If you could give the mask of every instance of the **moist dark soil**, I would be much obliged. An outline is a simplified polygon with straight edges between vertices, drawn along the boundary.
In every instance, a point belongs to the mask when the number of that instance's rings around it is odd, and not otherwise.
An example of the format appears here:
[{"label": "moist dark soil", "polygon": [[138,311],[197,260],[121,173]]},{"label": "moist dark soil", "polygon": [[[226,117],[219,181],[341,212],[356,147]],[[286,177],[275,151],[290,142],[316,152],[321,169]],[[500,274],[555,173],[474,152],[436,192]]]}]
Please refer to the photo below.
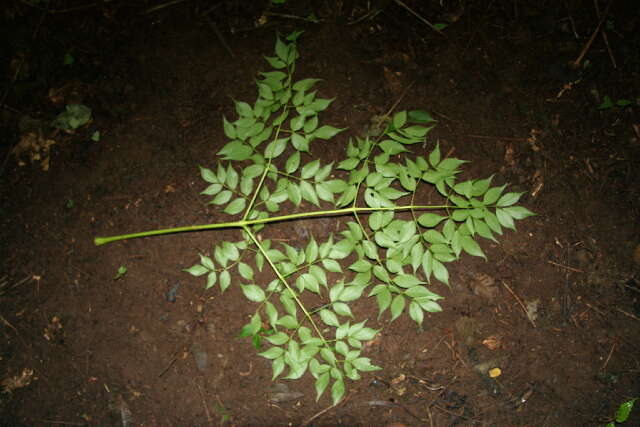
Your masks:
[{"label": "moist dark soil", "polygon": [[[209,425],[420,426],[598,426],[610,422],[620,404],[640,395],[640,22],[636,0],[541,2],[452,0],[440,1],[288,1],[284,2],[192,1],[28,2],[13,0],[2,5],[2,89],[0,297],[1,363],[0,424],[10,426],[200,426]],[[378,319],[376,303],[364,297],[356,306],[370,326],[384,329],[366,348],[366,356],[384,369],[347,382],[346,398],[334,408],[328,392],[316,402],[312,376],[271,382],[271,366],[239,332],[256,308],[235,284],[222,295],[218,287],[207,290],[203,279],[184,273],[217,243],[240,238],[237,230],[184,233],[121,241],[97,247],[93,238],[154,229],[233,220],[200,194],[205,187],[197,166],[214,167],[217,153],[226,142],[221,117],[235,118],[234,100],[255,101],[257,72],[270,70],[263,56],[273,54],[275,39],[301,29],[296,78],[321,78],[318,95],[336,100],[321,116],[322,123],[349,129],[329,141],[315,141],[309,156],[327,162],[344,160],[348,138],[357,136],[374,116],[397,110],[424,109],[439,121],[425,143],[412,148],[414,155],[428,155],[438,141],[443,154],[469,160],[464,173],[473,178],[495,174],[494,182],[524,193],[519,203],[536,213],[494,241],[482,240],[488,261],[467,255],[449,265],[450,287],[433,280],[430,289],[443,296],[441,313],[428,314],[421,329],[405,314],[390,324],[388,311]],[[269,226],[265,232],[270,238],[300,244],[309,234],[326,239],[344,220],[328,218]],[[93,119],[70,134],[47,126],[70,103],[89,106]],[[637,407],[626,424],[640,425]],[[262,285],[274,278],[265,270]],[[599,32],[600,15],[608,13]]]}]

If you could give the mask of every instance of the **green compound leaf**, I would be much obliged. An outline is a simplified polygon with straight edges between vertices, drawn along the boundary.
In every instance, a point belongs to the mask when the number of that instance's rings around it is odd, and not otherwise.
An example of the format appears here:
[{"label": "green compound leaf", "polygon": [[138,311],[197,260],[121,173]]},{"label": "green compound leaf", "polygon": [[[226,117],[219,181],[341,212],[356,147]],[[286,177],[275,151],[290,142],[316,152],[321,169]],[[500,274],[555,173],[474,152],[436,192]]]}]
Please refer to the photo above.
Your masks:
[{"label": "green compound leaf", "polygon": [[229,286],[231,282],[230,275],[230,273],[226,270],[225,270],[220,273],[218,282],[222,292],[224,292]]},{"label": "green compound leaf", "polygon": [[202,179],[209,183],[214,184],[220,183],[219,182],[215,173],[210,169],[199,166],[200,172]]},{"label": "green compound leaf", "polygon": [[390,312],[391,310],[391,321],[393,321],[399,317],[403,311],[405,307],[406,301],[404,297],[402,295],[398,294],[393,299],[391,303]]},{"label": "green compound leaf", "polygon": [[[371,285],[369,296],[375,296],[380,316],[389,308],[392,322],[407,309],[409,317],[419,325],[424,324],[424,313],[441,311],[440,297],[425,286],[433,277],[449,285],[449,274],[444,263],[456,260],[462,252],[486,258],[475,236],[495,240],[503,227],[515,228],[515,221],[534,215],[527,209],[516,205],[523,193],[504,193],[506,186],[491,187],[493,177],[456,181],[464,160],[443,157],[438,143],[426,156],[406,156],[411,144],[423,143],[435,120],[425,111],[398,112],[379,126],[381,133],[373,137],[357,137],[347,143],[347,157],[335,165],[341,172],[334,176],[333,163],[322,166],[316,150],[308,163],[302,163],[302,153],[312,154],[311,144],[330,139],[345,129],[322,124],[318,113],[328,108],[334,100],[319,97],[313,88],[320,79],[305,79],[292,83],[294,63],[298,55],[295,43],[277,39],[275,56],[266,59],[277,70],[259,74],[257,82],[258,97],[253,104],[233,101],[238,118],[230,122],[223,116],[223,128],[226,141],[217,156],[230,163],[211,169],[200,167],[200,176],[208,184],[202,193],[228,214],[240,214],[252,203],[247,219],[267,219],[305,211],[280,212],[290,201],[294,205],[329,203],[339,208],[348,206],[359,209],[332,212],[351,215],[355,221],[340,222],[339,240],[331,235],[323,244],[311,237],[297,248],[283,243],[278,248],[254,234],[268,224],[257,224],[242,232],[243,241],[217,243],[211,256],[200,255],[200,262],[185,270],[193,276],[206,276],[207,288],[219,284],[222,292],[230,286],[232,270],[246,299],[259,304],[249,323],[242,328],[241,336],[251,338],[256,349],[265,343],[271,347],[259,354],[271,361],[274,380],[288,368],[286,379],[300,378],[308,368],[314,377],[317,399],[325,392],[331,381],[333,403],[337,404],[345,395],[345,378],[359,380],[361,372],[381,369],[360,354],[365,342],[374,338],[377,331],[355,320],[349,304],[361,298],[366,288]],[[393,219],[398,206],[420,205],[418,184],[434,187],[442,198],[427,212],[417,210],[407,213],[413,220]],[[273,265],[281,276],[267,279],[268,285],[254,284],[254,269],[268,274]],[[305,292],[320,294],[322,285],[327,289],[328,298],[322,297],[322,307],[311,309],[305,304],[312,299]],[[335,330],[335,339],[326,339],[331,330]],[[341,264],[350,267],[344,274]]]},{"label": "green compound leaf", "polygon": [[259,353],[257,354],[265,358],[273,360],[283,355],[284,354],[284,350],[280,347],[272,347],[265,351],[266,352]]},{"label": "green compound leaf", "polygon": [[494,187],[488,190],[484,195],[483,199],[483,203],[486,205],[490,205],[496,202],[500,197],[503,191],[506,187],[506,185],[504,185],[500,187]]},{"label": "green compound leaf", "polygon": [[345,391],[345,387],[344,380],[340,379],[334,382],[332,386],[331,392],[333,404],[334,406],[338,404],[342,399],[344,395]]},{"label": "green compound leaf", "polygon": [[300,162],[300,152],[296,151],[288,158],[288,159],[285,165],[285,169],[286,173],[291,174],[292,174],[298,169]]},{"label": "green compound leaf", "polygon": [[434,275],[436,279],[448,285],[449,285],[449,274],[445,266],[441,262],[436,259],[432,259],[432,270]]},{"label": "green compound leaf", "polygon": [[225,213],[232,215],[234,215],[244,210],[244,209],[246,205],[246,199],[242,198],[237,198],[227,206],[224,210]]},{"label": "green compound leaf", "polygon": [[328,125],[324,125],[314,131],[313,134],[314,137],[326,140],[333,138],[337,134],[345,130],[346,128],[339,129]]},{"label": "green compound leaf", "polygon": [[322,264],[328,271],[336,273],[341,273],[342,269],[339,263],[336,261],[332,259],[322,259]]},{"label": "green compound leaf", "polygon": [[265,311],[267,315],[269,322],[269,324],[273,327],[271,328],[277,329],[278,312],[276,308],[271,302],[267,301],[265,304]]},{"label": "green compound leaf", "polygon": [[235,190],[238,184],[239,180],[239,175],[231,165],[229,163],[226,174],[225,185],[232,190]]},{"label": "green compound leaf", "polygon": [[306,164],[301,170],[301,177],[304,179],[309,179],[315,175],[315,174],[318,170],[320,166],[320,161],[321,160],[317,159],[313,161]]},{"label": "green compound leaf", "polygon": [[515,230],[515,224],[509,212],[504,209],[497,208],[495,213],[499,223],[503,226],[507,228],[509,228]]},{"label": "green compound leaf", "polygon": [[225,145],[217,154],[221,156],[223,160],[243,161],[249,159],[253,153],[253,148],[239,140],[235,140]]},{"label": "green compound leaf", "polygon": [[340,324],[338,319],[335,313],[332,311],[328,309],[322,309],[319,313],[322,320],[326,325],[331,326],[338,327]]},{"label": "green compound leaf", "polygon": [[414,320],[418,325],[422,325],[424,317],[424,314],[421,306],[415,301],[411,301],[410,305],[409,306],[409,314],[412,320]]},{"label": "green compound leaf", "polygon": [[249,104],[245,102],[239,101],[234,101],[236,111],[240,117],[250,118],[254,118],[253,111],[253,110]]},{"label": "green compound leaf", "polygon": [[288,342],[289,340],[289,335],[283,332],[279,332],[277,333],[269,336],[265,336],[265,340],[274,345],[279,346],[284,344]]},{"label": "green compound leaf", "polygon": [[319,375],[315,383],[316,397],[316,401],[318,401],[326,389],[329,383],[330,379],[330,372],[326,372]]},{"label": "green compound leaf", "polygon": [[340,294],[337,299],[340,301],[348,302],[353,301],[359,299],[367,285],[366,283],[361,285],[353,285],[345,287],[343,291]]},{"label": "green compound leaf", "polygon": [[240,275],[246,280],[253,280],[253,269],[247,264],[241,261],[238,265],[238,270]]},{"label": "green compound leaf", "polygon": [[396,113],[393,118],[392,123],[395,128],[398,129],[402,128],[405,124],[407,120],[407,113],[406,111],[402,111],[397,113]]},{"label": "green compound leaf", "polygon": [[289,138],[281,138],[271,142],[267,147],[264,154],[266,158],[271,159],[276,158],[281,155],[286,147]]},{"label": "green compound leaf", "polygon": [[353,318],[354,317],[351,311],[351,310],[347,304],[340,302],[335,302],[337,303],[333,303],[332,308],[335,313],[341,316],[345,317],[349,317]]},{"label": "green compound leaf", "polygon": [[418,219],[418,223],[422,226],[427,228],[431,228],[436,226],[447,217],[436,214],[430,213],[426,213],[421,215]]},{"label": "green compound leaf", "polygon": [[249,285],[241,285],[242,290],[246,298],[253,302],[261,302],[265,300],[266,296],[264,290],[256,285],[253,284]]},{"label": "green compound leaf", "polygon": [[500,207],[504,207],[511,206],[518,202],[523,193],[522,192],[520,193],[508,193],[504,195],[500,198],[496,204],[496,205]]},{"label": "green compound leaf", "polygon": [[218,205],[226,204],[231,198],[233,194],[232,192],[228,190],[224,190],[216,195],[213,200],[212,200],[208,203]]},{"label": "green compound leaf", "polygon": [[284,371],[285,365],[284,358],[285,357],[281,356],[273,360],[272,365],[272,370],[273,372],[272,377],[272,381],[275,381],[280,374]]},{"label": "green compound leaf", "polygon": [[329,253],[329,257],[333,259],[343,259],[350,255],[353,250],[355,245],[354,242],[348,239],[343,239],[332,247]]},{"label": "green compound leaf", "polygon": [[487,258],[478,244],[470,235],[460,236],[460,243],[463,250],[469,254],[475,256],[481,257],[486,260]]},{"label": "green compound leaf", "polygon": [[505,208],[501,210],[506,213],[513,218],[517,220],[519,220],[532,216],[536,215],[535,214],[529,210],[523,207],[519,206],[513,206]]},{"label": "green compound leaf", "polygon": [[217,275],[215,271],[211,271],[207,276],[206,290],[207,289],[209,289],[215,285],[217,277]]},{"label": "green compound leaf", "polygon": [[321,81],[321,79],[312,78],[308,78],[296,82],[292,87],[294,91],[306,91],[312,88],[316,83]]},{"label": "green compound leaf", "polygon": [[309,182],[305,181],[301,181],[299,185],[301,197],[305,200],[319,207],[320,205],[319,200],[314,188]]},{"label": "green compound leaf", "polygon": [[410,288],[424,283],[416,278],[415,276],[407,274],[398,274],[394,279],[394,283],[401,287],[406,288]]},{"label": "green compound leaf", "polygon": [[192,275],[197,277],[208,273],[209,271],[210,270],[200,264],[196,264],[191,267],[182,271],[184,271]]}]

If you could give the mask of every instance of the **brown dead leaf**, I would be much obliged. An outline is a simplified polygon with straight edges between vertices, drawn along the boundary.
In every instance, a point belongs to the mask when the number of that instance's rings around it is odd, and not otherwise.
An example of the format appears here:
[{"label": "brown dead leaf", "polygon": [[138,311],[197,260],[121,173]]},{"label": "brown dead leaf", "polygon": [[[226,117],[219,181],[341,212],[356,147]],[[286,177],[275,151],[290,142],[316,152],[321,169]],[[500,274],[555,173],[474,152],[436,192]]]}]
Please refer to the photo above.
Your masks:
[{"label": "brown dead leaf", "polygon": [[43,334],[44,338],[48,341],[53,341],[63,328],[60,317],[54,316],[51,320],[49,324],[44,329]]},{"label": "brown dead leaf", "polygon": [[385,87],[390,94],[394,96],[398,96],[402,93],[403,89],[403,84],[401,80],[402,73],[398,72],[395,72],[388,67],[384,67]]},{"label": "brown dead leaf", "polygon": [[498,292],[498,288],[495,280],[493,277],[483,273],[477,273],[472,276],[470,284],[471,289],[476,295],[490,299],[496,298]]},{"label": "brown dead leaf", "polygon": [[2,380],[2,387],[4,393],[10,393],[16,389],[26,387],[35,379],[33,370],[28,368],[24,368],[22,372],[19,376],[8,377]]},{"label": "brown dead leaf", "polygon": [[500,336],[490,336],[484,340],[483,339],[482,344],[490,350],[494,350],[498,349],[502,347],[502,343],[501,338]]},{"label": "brown dead leaf", "polygon": [[515,151],[513,143],[509,143],[506,148],[505,150],[504,161],[506,165],[510,167],[514,167],[515,165],[515,158],[514,160]]},{"label": "brown dead leaf", "polygon": [[50,166],[49,156],[50,152],[50,147],[56,143],[56,140],[46,139],[41,133],[31,132],[23,133],[20,140],[13,150],[13,153],[19,166],[26,166],[25,156],[32,163],[39,163],[43,171],[48,171]]}]

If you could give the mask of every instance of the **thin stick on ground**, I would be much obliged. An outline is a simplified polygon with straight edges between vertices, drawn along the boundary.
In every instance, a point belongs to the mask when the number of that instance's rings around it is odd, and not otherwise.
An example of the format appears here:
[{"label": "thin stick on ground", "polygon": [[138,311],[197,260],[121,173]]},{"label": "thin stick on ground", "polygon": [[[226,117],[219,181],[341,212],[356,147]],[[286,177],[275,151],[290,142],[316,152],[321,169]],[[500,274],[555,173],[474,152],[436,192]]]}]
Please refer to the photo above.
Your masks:
[{"label": "thin stick on ground", "polygon": [[574,272],[581,273],[585,272],[584,271],[579,269],[563,265],[552,261],[548,260],[549,265],[550,264],[558,267],[564,269]]},{"label": "thin stick on ground", "polygon": [[[605,29],[603,28],[601,32],[602,34],[603,40],[606,46],[612,65],[614,69],[617,69],[617,63],[614,56],[609,43],[607,33]],[[601,15],[600,10],[598,3],[598,0],[594,0],[594,4],[597,14],[598,18],[601,19]]]},{"label": "thin stick on ground", "polygon": [[617,344],[617,341],[614,341],[606,359],[604,362],[602,368],[601,366],[601,371],[604,371],[606,368],[611,358]]},{"label": "thin stick on ground", "polygon": [[508,291],[516,300],[519,304],[523,310],[527,318],[535,329],[536,326],[535,322],[530,316],[525,304],[524,303],[515,293],[508,285],[506,282],[502,281],[502,283]]},{"label": "thin stick on ground", "polygon": [[350,395],[347,395],[342,401],[338,403],[338,405],[333,406],[333,405],[326,408],[320,411],[309,418],[300,425],[300,427],[304,427],[308,425],[314,421],[317,418],[323,415],[330,410],[342,405],[350,398]]},{"label": "thin stick on ground", "polygon": [[575,68],[579,68],[583,59],[587,52],[590,48],[593,42],[600,31],[604,23],[608,13],[609,9],[614,0],[610,0],[605,9],[601,17],[598,25],[578,56],[571,64]]},{"label": "thin stick on ground", "polygon": [[202,402],[208,422],[211,424],[215,421],[212,417],[207,405],[204,393],[200,385],[196,383],[196,387],[197,387],[202,400]]},{"label": "thin stick on ground", "polygon": [[405,9],[413,15],[418,19],[428,26],[434,31],[444,36],[444,33],[437,28],[431,23],[416,12],[403,2],[400,0],[394,0],[397,4]]}]

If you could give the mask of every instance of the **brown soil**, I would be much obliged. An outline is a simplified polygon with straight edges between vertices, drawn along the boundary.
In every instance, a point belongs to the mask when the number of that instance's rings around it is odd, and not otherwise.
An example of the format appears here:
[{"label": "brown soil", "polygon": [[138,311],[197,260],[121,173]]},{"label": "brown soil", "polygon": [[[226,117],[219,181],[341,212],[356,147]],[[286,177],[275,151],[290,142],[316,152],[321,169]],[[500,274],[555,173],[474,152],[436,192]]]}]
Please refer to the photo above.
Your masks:
[{"label": "brown soil", "polygon": [[[400,99],[399,109],[423,108],[439,120],[422,155],[439,139],[443,152],[471,161],[466,170],[474,178],[496,173],[495,182],[525,193],[521,203],[538,215],[519,222],[517,232],[506,232],[498,244],[483,243],[489,262],[466,255],[450,266],[451,288],[435,282],[432,290],[444,296],[442,313],[429,315],[421,331],[406,315],[389,325],[387,313],[378,321],[375,305],[362,300],[356,307],[372,326],[385,328],[366,355],[385,369],[348,383],[347,400],[316,417],[309,425],[481,426],[598,426],[609,421],[620,403],[640,395],[640,181],[638,177],[640,158],[640,27],[635,0],[612,2],[606,34],[616,68],[601,35],[596,36],[577,72],[565,65],[576,58],[599,22],[592,2],[433,1],[379,2],[380,14],[365,17],[367,2],[290,1],[264,16],[266,2],[223,2],[206,16],[209,2],[183,2],[142,15],[153,2],[114,2],[49,15],[15,0],[4,6],[3,104],[1,201],[0,305],[2,314],[0,424],[10,426],[123,425],[122,414],[130,411],[134,426],[299,425],[331,405],[328,392],[316,403],[311,375],[284,384],[295,399],[274,403],[270,362],[258,356],[248,340],[236,336],[254,310],[235,285],[224,294],[183,272],[222,239],[237,239],[237,230],[191,233],[123,241],[96,248],[93,237],[228,220],[202,197],[198,165],[214,165],[216,152],[225,142],[221,116],[234,117],[233,99],[254,101],[256,72],[269,69],[262,56],[272,54],[275,36],[303,28],[297,77],[321,77],[320,95],[337,99],[322,116],[324,123],[350,129],[327,145],[316,144],[311,152],[325,162],[342,160],[347,139]],[[72,134],[47,135],[53,140],[47,172],[24,152],[22,168],[10,152],[26,131],[17,124],[26,116],[49,122],[72,101],[92,107],[94,121]],[[316,235],[334,230],[335,219],[304,223]],[[289,225],[271,227],[271,237],[297,240]],[[406,10],[405,5],[430,22],[448,22],[441,35]],[[598,109],[605,96],[631,104]],[[286,17],[313,14],[322,22],[312,23]],[[58,10],[74,7],[73,1],[49,2]],[[167,302],[166,293],[180,282],[175,302]],[[503,374],[491,380],[485,368],[498,366]],[[65,52],[75,57],[73,65],[60,65]],[[637,407],[627,425],[640,425]],[[10,83],[22,57],[26,59],[15,82]],[[54,105],[50,90],[64,88]],[[127,267],[126,275],[114,281],[119,266]],[[96,129],[102,133],[98,142],[89,139]],[[536,311],[529,319],[523,307]]]}]

